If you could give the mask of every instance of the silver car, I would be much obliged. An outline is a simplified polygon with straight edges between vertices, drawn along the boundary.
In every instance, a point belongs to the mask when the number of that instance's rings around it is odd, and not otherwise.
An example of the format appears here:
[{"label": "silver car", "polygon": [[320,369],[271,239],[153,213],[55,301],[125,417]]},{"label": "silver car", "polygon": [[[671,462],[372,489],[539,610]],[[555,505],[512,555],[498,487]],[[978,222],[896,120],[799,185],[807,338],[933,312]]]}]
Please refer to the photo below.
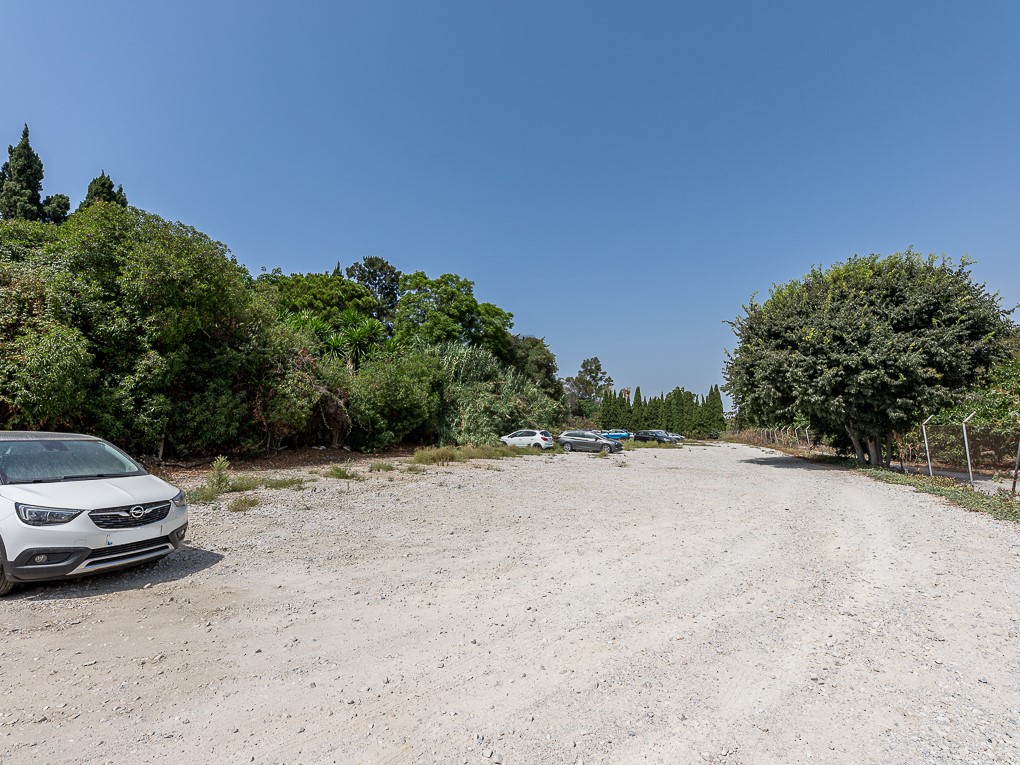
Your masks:
[{"label": "silver car", "polygon": [[556,442],[566,451],[619,452],[623,450],[623,445],[618,441],[613,440],[591,431],[565,431],[556,438]]}]

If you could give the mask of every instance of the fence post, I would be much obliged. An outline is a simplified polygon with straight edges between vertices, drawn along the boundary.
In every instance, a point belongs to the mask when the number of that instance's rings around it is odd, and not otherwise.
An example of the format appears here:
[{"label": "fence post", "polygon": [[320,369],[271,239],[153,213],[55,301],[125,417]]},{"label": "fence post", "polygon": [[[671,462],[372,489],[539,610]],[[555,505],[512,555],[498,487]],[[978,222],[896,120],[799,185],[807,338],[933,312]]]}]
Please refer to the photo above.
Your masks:
[{"label": "fence post", "polygon": [[928,438],[926,428],[927,423],[935,416],[931,414],[922,424],[922,429],[926,451],[926,455],[929,472],[929,476],[933,478],[933,473]]},{"label": "fence post", "polygon": [[813,447],[811,441],[809,428],[806,427],[805,430],[806,437],[808,449],[812,449]]},{"label": "fence post", "polygon": [[1016,458],[1013,478],[1012,487],[1012,493],[1015,497],[1016,493],[1017,485],[1018,473],[1020,473],[1020,440],[1018,440],[1017,456]]},{"label": "fence post", "polygon": [[969,447],[969,440],[967,432],[966,423],[977,413],[974,411],[962,421],[963,434],[965,443],[965,449],[967,461],[969,482],[972,488],[974,484],[971,463],[971,459]]}]

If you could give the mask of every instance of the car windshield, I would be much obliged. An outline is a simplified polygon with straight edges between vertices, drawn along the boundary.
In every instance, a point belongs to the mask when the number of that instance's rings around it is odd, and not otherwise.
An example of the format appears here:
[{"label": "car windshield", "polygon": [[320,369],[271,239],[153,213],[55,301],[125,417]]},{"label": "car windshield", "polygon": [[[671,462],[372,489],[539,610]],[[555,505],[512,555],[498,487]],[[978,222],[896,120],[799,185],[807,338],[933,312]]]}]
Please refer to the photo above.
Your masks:
[{"label": "car windshield", "polygon": [[53,482],[143,475],[147,472],[130,458],[109,444],[99,440],[63,439],[38,439],[40,440],[0,441],[0,477],[5,484]]}]

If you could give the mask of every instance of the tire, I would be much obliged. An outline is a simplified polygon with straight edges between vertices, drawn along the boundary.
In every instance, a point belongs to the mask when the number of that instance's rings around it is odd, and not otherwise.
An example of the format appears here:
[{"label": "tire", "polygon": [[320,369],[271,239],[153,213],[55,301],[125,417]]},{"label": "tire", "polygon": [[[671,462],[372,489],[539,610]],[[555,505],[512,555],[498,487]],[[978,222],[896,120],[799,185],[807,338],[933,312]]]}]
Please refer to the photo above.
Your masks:
[{"label": "tire", "polygon": [[567,442],[562,445],[564,450],[564,451],[568,453],[572,451],[573,447],[572,446],[569,442]]},{"label": "tire", "polygon": [[533,447],[534,448],[540,451],[541,451],[543,447],[542,446],[540,443],[536,443],[532,445]]},{"label": "tire", "polygon": [[15,586],[14,582],[9,581],[4,574],[3,567],[4,563],[6,563],[6,552],[2,540],[0,540],[0,597],[1,597],[9,593]]},{"label": "tire", "polygon": [[608,453],[610,450],[610,446],[607,444],[602,444],[600,448],[600,452],[604,453]]}]

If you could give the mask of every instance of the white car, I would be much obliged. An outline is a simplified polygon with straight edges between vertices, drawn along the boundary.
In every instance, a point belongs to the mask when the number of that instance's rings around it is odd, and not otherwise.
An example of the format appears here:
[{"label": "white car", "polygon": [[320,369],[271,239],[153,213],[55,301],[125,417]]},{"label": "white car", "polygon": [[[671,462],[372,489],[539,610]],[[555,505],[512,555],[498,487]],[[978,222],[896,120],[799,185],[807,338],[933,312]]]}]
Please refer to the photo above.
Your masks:
[{"label": "white car", "polygon": [[180,548],[189,524],[184,492],[145,471],[143,467],[110,443],[96,437],[74,434],[0,431],[0,596],[8,593],[16,583],[82,576],[156,560]]},{"label": "white car", "polygon": [[533,447],[539,449],[550,449],[554,447],[555,443],[551,434],[544,430],[527,429],[516,431],[499,439],[507,446],[523,448]]}]

